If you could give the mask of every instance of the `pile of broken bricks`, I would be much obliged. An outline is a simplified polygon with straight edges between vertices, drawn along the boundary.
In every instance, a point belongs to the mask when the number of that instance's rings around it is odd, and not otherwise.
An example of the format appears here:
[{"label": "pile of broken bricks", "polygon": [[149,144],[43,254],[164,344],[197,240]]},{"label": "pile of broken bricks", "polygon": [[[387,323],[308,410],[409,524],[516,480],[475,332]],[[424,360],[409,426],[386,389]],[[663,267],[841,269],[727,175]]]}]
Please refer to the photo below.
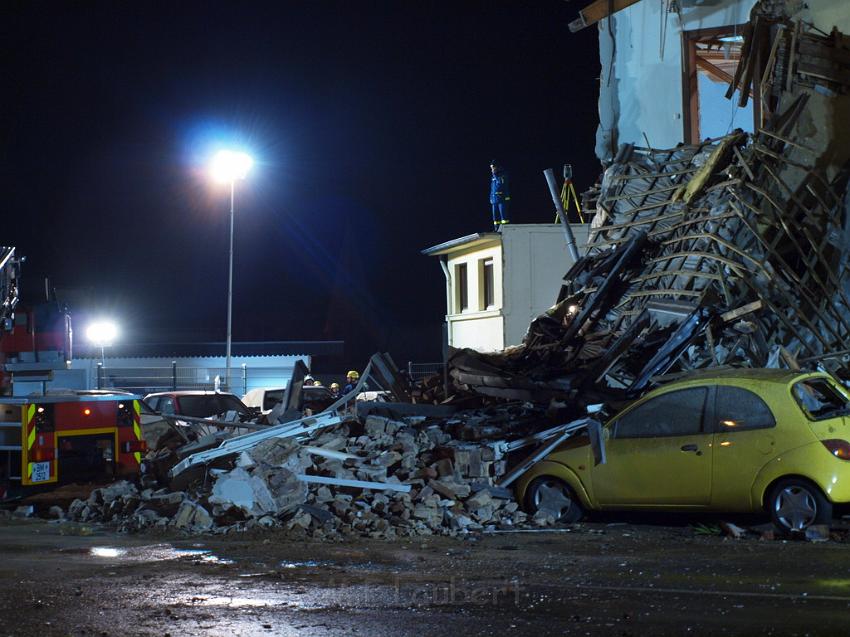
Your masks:
[{"label": "pile of broken bricks", "polygon": [[383,538],[435,535],[455,535],[525,526],[544,527],[555,523],[555,516],[544,509],[529,517],[515,500],[513,490],[497,485],[510,467],[504,442],[540,428],[546,421],[541,411],[528,404],[509,404],[495,410],[460,412],[444,418],[408,416],[395,419],[378,415],[348,418],[341,424],[312,433],[308,439],[270,438],[221,462],[206,465],[200,475],[181,489],[154,483],[152,476],[143,477],[141,487],[124,481],[93,491],[87,500],[75,500],[68,509],[68,517],[74,521],[107,523],[126,533],[153,528],[224,534],[264,528],[285,528],[298,537],[333,539],[356,536]]}]

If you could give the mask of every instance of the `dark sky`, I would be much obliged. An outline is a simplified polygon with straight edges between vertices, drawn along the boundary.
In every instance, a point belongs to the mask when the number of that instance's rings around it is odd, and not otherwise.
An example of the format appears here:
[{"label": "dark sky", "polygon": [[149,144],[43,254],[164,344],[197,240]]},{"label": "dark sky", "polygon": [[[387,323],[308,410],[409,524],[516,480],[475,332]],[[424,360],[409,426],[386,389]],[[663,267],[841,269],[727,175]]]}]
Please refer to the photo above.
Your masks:
[{"label": "dark sky", "polygon": [[515,222],[550,222],[554,214],[541,170],[573,162],[579,190],[591,185],[599,170],[593,155],[599,68],[595,28],[571,35],[566,26],[584,4],[560,0],[429,2],[192,2],[172,2],[4,2],[0,8],[3,98],[0,102],[0,195],[5,223],[1,241],[25,256],[23,289],[29,297],[40,295],[46,274],[71,307],[78,335],[88,318],[105,313],[117,318],[126,340],[224,340],[226,320],[228,195],[206,179],[204,162],[215,147],[234,145],[250,150],[258,161],[253,173],[237,187],[234,340],[345,339],[347,366],[358,366],[376,349],[391,351],[397,361],[438,359],[445,299],[443,276],[436,260],[419,255],[421,248],[489,228],[489,159],[498,157],[512,176]]}]

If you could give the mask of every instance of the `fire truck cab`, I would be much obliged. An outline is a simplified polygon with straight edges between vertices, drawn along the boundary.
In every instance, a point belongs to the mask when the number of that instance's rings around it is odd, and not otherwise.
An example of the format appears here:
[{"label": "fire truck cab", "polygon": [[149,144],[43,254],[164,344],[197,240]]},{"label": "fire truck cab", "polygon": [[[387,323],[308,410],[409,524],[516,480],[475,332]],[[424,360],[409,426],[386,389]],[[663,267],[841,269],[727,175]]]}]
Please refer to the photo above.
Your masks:
[{"label": "fire truck cab", "polygon": [[22,397],[0,396],[0,461],[0,500],[18,496],[27,492],[77,481],[106,480],[122,476],[133,476],[139,473],[142,456],[147,449],[141,430],[141,405],[139,396],[118,392],[96,391],[61,391],[40,396]]}]

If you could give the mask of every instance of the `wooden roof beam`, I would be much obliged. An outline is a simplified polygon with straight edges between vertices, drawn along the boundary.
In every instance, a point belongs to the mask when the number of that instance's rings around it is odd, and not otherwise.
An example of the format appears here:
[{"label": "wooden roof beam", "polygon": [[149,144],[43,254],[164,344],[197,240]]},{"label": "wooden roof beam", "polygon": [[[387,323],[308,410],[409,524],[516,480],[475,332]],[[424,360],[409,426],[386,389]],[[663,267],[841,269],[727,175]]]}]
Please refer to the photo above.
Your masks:
[{"label": "wooden roof beam", "polygon": [[626,8],[640,1],[641,0],[596,0],[579,12],[579,17],[568,24],[570,31],[574,33],[594,24],[614,13]]}]

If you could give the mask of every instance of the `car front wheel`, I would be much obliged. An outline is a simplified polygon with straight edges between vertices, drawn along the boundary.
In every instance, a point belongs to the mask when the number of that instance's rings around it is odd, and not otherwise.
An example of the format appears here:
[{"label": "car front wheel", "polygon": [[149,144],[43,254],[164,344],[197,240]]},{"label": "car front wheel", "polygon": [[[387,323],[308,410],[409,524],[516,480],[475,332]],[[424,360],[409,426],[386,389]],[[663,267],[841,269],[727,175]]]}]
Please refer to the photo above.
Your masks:
[{"label": "car front wheel", "polygon": [[530,485],[527,492],[527,500],[528,508],[532,514],[542,510],[549,513],[558,521],[566,523],[578,522],[584,514],[581,504],[569,486],[561,480],[550,476],[542,476],[535,479]]},{"label": "car front wheel", "polygon": [[832,519],[832,505],[818,488],[805,480],[791,478],[780,481],[772,490],[768,502],[768,508],[772,519],[775,524],[784,529],[801,531],[813,525],[829,524]]}]

